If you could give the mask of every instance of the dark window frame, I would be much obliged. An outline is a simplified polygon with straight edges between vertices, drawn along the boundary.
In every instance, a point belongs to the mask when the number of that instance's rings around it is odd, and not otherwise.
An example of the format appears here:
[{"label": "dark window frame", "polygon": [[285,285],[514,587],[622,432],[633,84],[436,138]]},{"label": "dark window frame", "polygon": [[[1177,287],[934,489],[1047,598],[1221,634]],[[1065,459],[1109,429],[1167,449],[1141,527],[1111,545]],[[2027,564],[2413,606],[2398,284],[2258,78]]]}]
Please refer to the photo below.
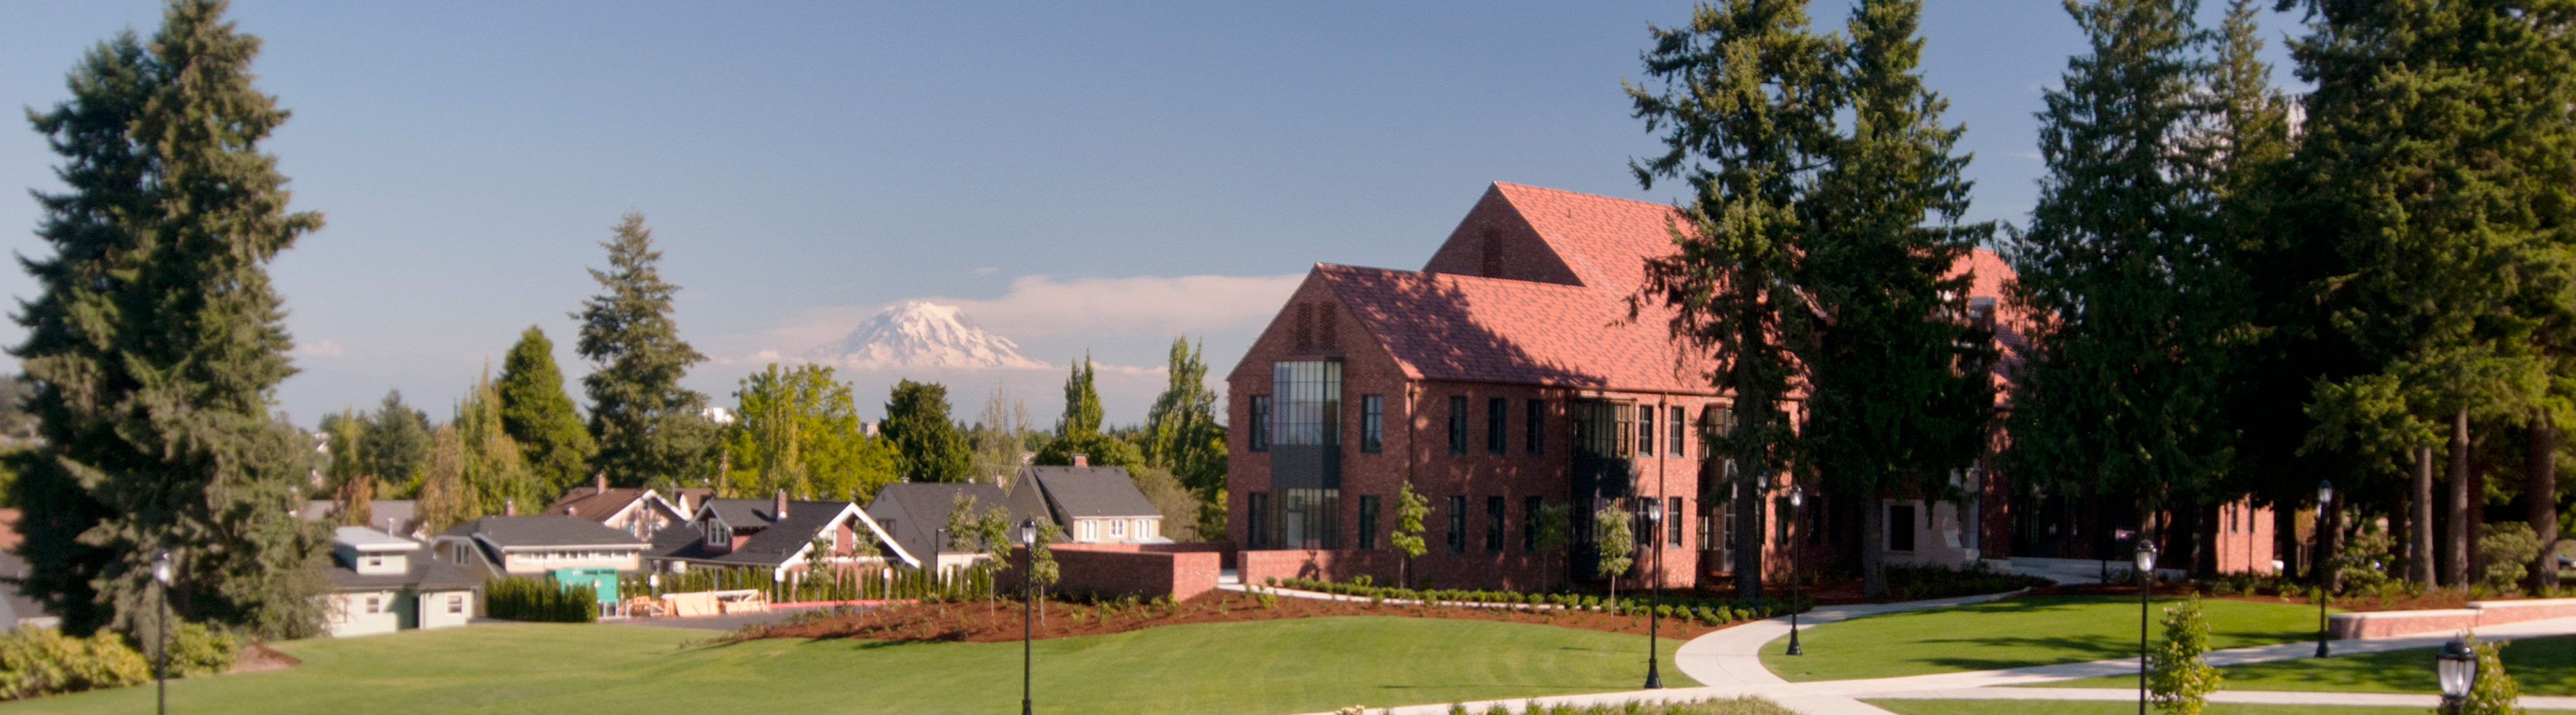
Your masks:
[{"label": "dark window frame", "polygon": [[1666,520],[1668,535],[1667,541],[1670,548],[1681,548],[1685,545],[1684,508],[1684,497],[1672,496],[1667,498]]},{"label": "dark window frame", "polygon": [[1637,436],[1636,455],[1640,458],[1650,458],[1656,456],[1656,431],[1661,409],[1655,406],[1640,404],[1637,410],[1637,422],[1635,432]]},{"label": "dark window frame", "polygon": [[1522,539],[1524,552],[1534,552],[1538,550],[1538,534],[1544,502],[1541,496],[1525,496],[1524,501]]},{"label": "dark window frame", "polygon": [[1267,394],[1251,395],[1248,405],[1248,451],[1265,452],[1269,450],[1270,444],[1271,396]]},{"label": "dark window frame", "polygon": [[1269,511],[1269,496],[1268,492],[1246,492],[1247,518],[1246,538],[1250,549],[1261,549],[1270,545],[1269,525],[1271,521]]},{"label": "dark window frame", "polygon": [[1529,399],[1526,404],[1525,427],[1526,453],[1530,456],[1540,456],[1544,455],[1546,402],[1541,399]]},{"label": "dark window frame", "polygon": [[1448,498],[1446,544],[1451,554],[1465,554],[1466,540],[1466,495],[1453,495]]},{"label": "dark window frame", "polygon": [[1377,519],[1379,515],[1379,497],[1375,495],[1358,495],[1358,549],[1377,549]]},{"label": "dark window frame", "polygon": [[1486,529],[1486,552],[1496,554],[1502,553],[1505,547],[1508,507],[1506,497],[1499,495],[1489,495],[1486,500],[1486,510],[1489,523]]},{"label": "dark window frame", "polygon": [[1670,455],[1676,458],[1687,458],[1687,441],[1688,424],[1686,407],[1672,406],[1668,409],[1667,416],[1669,424],[1667,429]]},{"label": "dark window frame", "polygon": [[1467,455],[1467,397],[1463,395],[1453,395],[1448,398],[1449,455]]},{"label": "dark window frame", "polygon": [[1384,399],[1382,395],[1369,394],[1361,396],[1361,428],[1360,451],[1364,453],[1381,453],[1383,448],[1384,426]]},{"label": "dark window frame", "polygon": [[1487,399],[1487,454],[1499,456],[1506,453],[1508,446],[1508,422],[1509,402],[1508,398],[1492,397]]}]

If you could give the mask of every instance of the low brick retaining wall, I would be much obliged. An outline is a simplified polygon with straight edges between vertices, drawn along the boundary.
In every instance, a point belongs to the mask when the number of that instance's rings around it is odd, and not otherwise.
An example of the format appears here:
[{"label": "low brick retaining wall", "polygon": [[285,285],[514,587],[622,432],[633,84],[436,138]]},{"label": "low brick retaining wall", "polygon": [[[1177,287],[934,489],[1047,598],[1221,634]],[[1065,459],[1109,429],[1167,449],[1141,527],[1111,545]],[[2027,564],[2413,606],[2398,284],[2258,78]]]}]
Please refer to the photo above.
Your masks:
[{"label": "low brick retaining wall", "polygon": [[1271,578],[1285,579],[1296,578],[1337,581],[1346,581],[1365,574],[1378,584],[1395,585],[1401,560],[1394,552],[1382,550],[1247,550],[1238,553],[1238,575],[1245,585],[1263,585]]},{"label": "low brick retaining wall", "polygon": [[2328,631],[2335,639],[2366,639],[2425,633],[2456,631],[2501,624],[2576,616],[2576,598],[2469,602],[2466,608],[2332,614],[2329,618]]},{"label": "low brick retaining wall", "polygon": [[[1146,549],[1157,546],[1186,546],[1182,545],[1145,545],[1144,550],[1131,545],[1067,544],[1050,547],[1058,566],[1059,580],[1052,588],[1058,592],[1095,594],[1107,596],[1134,595],[1147,598],[1167,595],[1178,601],[1216,589],[1220,572],[1221,552],[1214,550],[1163,551]],[[1011,559],[1011,568],[997,575],[1003,585],[1016,584],[1020,577],[1017,570],[1026,563],[1027,553],[1025,547],[1016,549]]]}]

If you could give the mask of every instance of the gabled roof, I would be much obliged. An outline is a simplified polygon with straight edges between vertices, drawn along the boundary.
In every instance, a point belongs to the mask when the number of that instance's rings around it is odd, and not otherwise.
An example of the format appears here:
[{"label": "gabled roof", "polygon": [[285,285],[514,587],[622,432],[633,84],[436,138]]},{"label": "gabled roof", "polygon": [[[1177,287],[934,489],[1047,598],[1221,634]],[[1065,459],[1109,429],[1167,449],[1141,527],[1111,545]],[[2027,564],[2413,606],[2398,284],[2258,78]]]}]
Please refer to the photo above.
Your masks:
[{"label": "gabled roof", "polygon": [[1672,206],[1533,186],[1495,182],[1488,191],[1503,198],[1582,280],[1587,287],[1623,294],[1632,292],[1644,282],[1644,258],[1674,253],[1670,231],[1677,226],[1689,226]]},{"label": "gabled roof", "polygon": [[953,511],[955,496],[961,493],[974,498],[976,511],[1004,507],[1013,523],[1030,518],[1053,520],[1044,513],[1031,513],[1025,505],[1016,504],[996,485],[984,483],[899,482],[882,486],[866,508],[867,513],[878,523],[884,526],[895,541],[913,554],[925,554],[933,551],[955,553],[944,540],[938,537],[937,531],[946,527],[948,515]]},{"label": "gabled roof", "polygon": [[540,515],[555,515],[572,516],[603,523],[651,495],[649,489],[611,488],[602,489],[595,486],[586,485],[574,488],[558,501],[542,510]]},{"label": "gabled roof", "polygon": [[[866,530],[881,544],[893,538],[853,503],[840,501],[789,501],[785,519],[776,518],[776,501],[756,499],[711,499],[692,517],[689,528],[667,528],[652,542],[651,558],[740,565],[777,566],[796,560],[815,539],[825,536],[845,519],[855,520],[854,529]],[[723,551],[706,548],[703,521],[712,515],[734,530],[754,530],[739,547]],[[897,558],[911,559],[898,547]]]},{"label": "gabled roof", "polygon": [[591,546],[604,547],[642,547],[646,543],[625,532],[577,517],[554,515],[530,516],[488,516],[458,525],[441,534],[441,538],[454,537],[476,540],[504,550],[515,548]]},{"label": "gabled roof", "polygon": [[403,551],[420,549],[422,545],[418,542],[368,527],[358,526],[340,526],[335,529],[333,541],[337,545],[345,545],[358,552],[380,552]]},{"label": "gabled roof", "polygon": [[1042,491],[1050,508],[1059,519],[1160,517],[1159,510],[1144,497],[1125,468],[1106,466],[1068,466],[1041,465],[1022,467],[1014,487],[1033,484]]},{"label": "gabled roof", "polygon": [[1690,393],[1713,393],[1706,375],[1711,363],[1702,357],[1683,360],[1670,334],[1665,311],[1650,309],[1628,321],[1625,294],[1580,286],[1446,274],[1319,264],[1310,275],[1329,284],[1344,306],[1383,344],[1411,378]]},{"label": "gabled roof", "polygon": [[363,575],[346,566],[335,565],[325,568],[326,578],[337,592],[409,589],[418,590],[465,590],[479,588],[485,580],[482,567],[466,568],[444,563],[426,554],[408,556],[408,570],[401,574]]}]

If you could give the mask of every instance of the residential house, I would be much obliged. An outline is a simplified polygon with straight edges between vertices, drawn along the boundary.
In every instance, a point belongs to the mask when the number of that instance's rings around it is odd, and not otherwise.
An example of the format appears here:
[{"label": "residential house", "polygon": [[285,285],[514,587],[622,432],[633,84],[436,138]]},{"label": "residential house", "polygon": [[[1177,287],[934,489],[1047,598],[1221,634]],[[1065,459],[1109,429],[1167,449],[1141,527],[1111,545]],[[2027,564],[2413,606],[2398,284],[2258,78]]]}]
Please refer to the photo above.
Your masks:
[{"label": "residential house", "polygon": [[960,497],[971,499],[977,513],[996,507],[1004,508],[1012,525],[1028,519],[1052,519],[1043,508],[1013,501],[999,486],[984,483],[900,482],[882,486],[864,510],[891,535],[891,540],[905,556],[906,565],[924,567],[919,557],[935,555],[936,568],[943,570],[965,567],[984,557],[982,550],[955,548],[946,527]]},{"label": "residential house", "polygon": [[[369,517],[365,525],[392,534],[400,535],[417,540],[425,540],[430,537],[426,523],[419,517],[416,500],[398,500],[387,499],[368,501]],[[335,500],[309,500],[296,512],[299,518],[309,521],[338,522],[340,518],[340,506]]]},{"label": "residential house", "polygon": [[1063,531],[1062,541],[1074,543],[1171,543],[1161,535],[1161,514],[1136,486],[1125,468],[1090,466],[1085,458],[1077,455],[1073,466],[1042,465],[1022,467],[1014,480],[1008,499],[1015,512],[1048,514]]},{"label": "residential house", "polygon": [[[1596,509],[1613,504],[1632,515],[1638,549],[1633,579],[1679,587],[1718,583],[1733,570],[1733,533],[1763,528],[1763,571],[1785,570],[1789,548],[1801,548],[1808,569],[1857,564],[1864,510],[1886,510],[1890,561],[1958,566],[2015,555],[2035,529],[2028,515],[2074,511],[2015,508],[2019,496],[1985,458],[1932,468],[1953,475],[1958,501],[1911,495],[1814,493],[1794,515],[1766,508],[1761,523],[1738,525],[1731,499],[1785,497],[1787,473],[1738,478],[1728,460],[1706,454],[1710,438],[1734,423],[1733,395],[1711,385],[1714,359],[1671,338],[1668,307],[1628,302],[1645,283],[1647,260],[1672,253],[1671,231],[1689,228],[1671,206],[1497,182],[1486,192],[1419,271],[1317,263],[1227,377],[1229,438],[1228,537],[1247,551],[1338,552],[1316,563],[1393,565],[1385,553],[1401,484],[1429,500],[1428,552],[1412,571],[1445,586],[1545,587],[1565,579],[1592,580]],[[2007,403],[2023,341],[2001,297],[2012,272],[1993,252],[1979,249],[1955,268],[1972,278],[1964,319],[1993,330],[1999,410]],[[1574,544],[1561,558],[1538,549],[1539,516],[1549,507],[1567,507]],[[2268,535],[2220,534],[2220,551],[2268,562]],[[2268,514],[2240,503],[2235,523],[2266,524]],[[1802,392],[1782,404],[1794,424],[1805,420]]]},{"label": "residential house", "polygon": [[691,568],[754,567],[803,571],[816,559],[813,549],[823,548],[822,562],[836,567],[881,562],[889,555],[911,564],[908,553],[857,505],[846,501],[789,500],[782,490],[771,499],[706,499],[681,528],[666,529],[653,543],[649,559],[657,569],[679,572]]},{"label": "residential house", "polygon": [[15,508],[0,509],[0,631],[13,630],[22,626],[59,627],[61,618],[45,611],[42,604],[35,599],[22,594],[12,584],[28,575],[28,565],[15,551],[23,537],[17,529],[22,514]]},{"label": "residential house", "polygon": [[332,590],[326,597],[326,627],[335,638],[398,631],[465,626],[478,610],[481,576],[430,557],[420,542],[367,527],[341,526],[334,533],[332,566],[325,571]]},{"label": "residential house", "polygon": [[507,515],[483,517],[454,527],[436,537],[433,546],[439,559],[476,573],[497,576],[544,576],[563,586],[591,585],[605,613],[615,613],[618,602],[618,574],[640,572],[647,543],[630,534],[581,517],[557,515]]},{"label": "residential house", "polygon": [[594,521],[648,541],[653,540],[663,529],[687,522],[693,511],[691,504],[704,502],[713,492],[707,488],[675,490],[674,499],[667,499],[653,489],[610,488],[603,474],[595,478],[594,485],[576,487],[559,500],[543,509],[539,514],[573,516]]}]

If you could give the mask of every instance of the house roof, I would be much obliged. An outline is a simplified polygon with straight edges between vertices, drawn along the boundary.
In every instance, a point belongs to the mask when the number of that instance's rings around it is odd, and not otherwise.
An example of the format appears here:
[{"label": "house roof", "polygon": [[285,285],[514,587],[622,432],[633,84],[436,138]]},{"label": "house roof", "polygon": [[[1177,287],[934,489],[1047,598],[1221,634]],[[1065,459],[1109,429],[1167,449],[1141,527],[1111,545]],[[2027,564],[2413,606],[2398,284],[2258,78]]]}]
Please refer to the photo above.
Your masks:
[{"label": "house roof", "polygon": [[[369,501],[370,527],[400,531],[406,531],[417,527],[417,500],[402,500],[381,499]],[[332,500],[309,500],[296,512],[299,518],[310,521],[337,521],[338,504]]]},{"label": "house roof", "polygon": [[359,552],[382,552],[416,550],[422,546],[419,542],[363,526],[341,526],[334,529],[334,544],[346,545]]},{"label": "house roof", "polygon": [[1644,258],[1673,253],[1670,230],[1689,225],[1672,206],[1498,181],[1488,191],[1502,198],[1588,287],[1625,295],[1644,283]]},{"label": "house roof", "polygon": [[554,515],[490,516],[461,524],[446,531],[441,536],[477,539],[502,549],[533,547],[597,546],[602,547],[640,547],[646,545],[643,541],[625,532],[577,517]]},{"label": "house roof", "polygon": [[1160,517],[1159,510],[1144,497],[1125,468],[1110,466],[1061,466],[1045,465],[1023,467],[1015,484],[1036,484],[1043,492],[1056,515],[1062,519],[1093,518]]},{"label": "house roof", "polygon": [[1714,392],[1705,376],[1713,367],[1709,359],[1686,356],[1671,339],[1665,312],[1651,307],[1629,321],[1623,293],[1580,286],[1459,275],[1319,264],[1310,275],[1328,284],[1343,304],[1413,378],[1692,393]]},{"label": "house roof", "polygon": [[962,493],[974,498],[977,511],[999,506],[1008,510],[1010,520],[1015,523],[1028,518],[1052,519],[1044,513],[1033,513],[1024,505],[1014,504],[998,486],[985,483],[953,483],[901,482],[882,486],[866,509],[867,513],[910,553],[919,554],[935,549],[945,553],[957,553],[935,532],[946,527],[948,515],[953,511],[955,496]]},{"label": "house roof", "polygon": [[586,485],[573,488],[562,498],[540,511],[541,515],[554,515],[573,516],[597,522],[605,522],[651,494],[649,489],[612,488],[602,489],[596,486]]},{"label": "house roof", "polygon": [[335,592],[409,589],[420,590],[460,590],[478,588],[485,580],[478,569],[470,570],[441,562],[423,552],[407,558],[408,570],[401,574],[361,575],[350,567],[334,565],[326,569],[326,577],[331,583]]},{"label": "house roof", "polygon": [[[654,539],[650,551],[652,558],[742,565],[779,566],[795,559],[808,545],[846,518],[864,518],[855,504],[839,501],[789,501],[785,519],[775,519],[775,500],[747,499],[712,499],[692,519],[692,524],[702,524],[705,516],[711,513],[736,530],[757,529],[739,546],[724,552],[706,548],[702,529],[669,528]],[[889,538],[881,530],[865,522],[854,528],[874,529],[878,539]]]}]

